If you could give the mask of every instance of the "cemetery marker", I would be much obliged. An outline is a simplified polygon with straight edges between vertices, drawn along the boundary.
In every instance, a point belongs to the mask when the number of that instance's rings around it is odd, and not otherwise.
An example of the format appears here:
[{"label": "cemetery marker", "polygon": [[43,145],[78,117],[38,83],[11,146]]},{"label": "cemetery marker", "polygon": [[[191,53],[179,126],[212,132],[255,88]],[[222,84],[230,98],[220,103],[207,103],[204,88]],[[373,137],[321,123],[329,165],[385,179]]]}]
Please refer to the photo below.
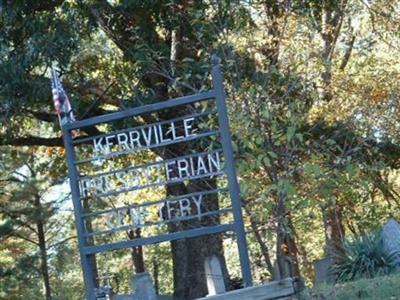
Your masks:
[{"label": "cemetery marker", "polygon": [[[212,77],[213,89],[209,91],[86,119],[77,121],[72,118],[64,118],[61,124],[64,139],[79,247],[84,277],[87,299],[95,300],[95,279],[89,257],[98,253],[120,249],[231,231],[236,233],[243,280],[246,287],[253,285],[241,208],[241,202],[234,164],[234,159],[221,72],[218,58],[214,56],[212,60]],[[143,189],[187,182],[192,180],[212,178],[226,175],[228,188],[220,188],[208,189],[178,196],[121,207],[92,211],[85,210],[81,201],[107,197]],[[83,176],[78,169],[80,164],[90,163],[100,168],[103,161],[127,154],[140,152],[149,149],[188,142],[213,136],[220,139],[221,149],[175,157],[138,166],[129,166],[123,169],[102,171]],[[215,102],[216,110],[207,110],[176,118],[120,130],[93,137],[82,137],[76,138],[74,133],[85,127],[124,120],[180,106],[193,105],[200,102]],[[223,213],[233,213],[233,222],[200,227],[174,232],[169,232],[158,235],[107,243],[96,243],[93,239],[99,236],[110,235],[126,230],[151,226],[160,226],[167,223],[201,219],[205,217],[221,215]],[[205,197],[214,194],[218,195],[228,190],[232,206],[212,211],[203,211]],[[219,128],[213,130],[199,131],[196,125],[197,119],[214,113],[217,115]],[[85,225],[86,218],[97,218],[104,220],[105,228],[95,231],[88,231]],[[83,144],[91,145],[93,151],[89,157],[77,159],[76,148]],[[58,78],[53,78],[53,86],[61,87]],[[64,113],[57,112],[67,117],[73,115],[71,111]],[[157,217],[150,212],[158,211]]]}]

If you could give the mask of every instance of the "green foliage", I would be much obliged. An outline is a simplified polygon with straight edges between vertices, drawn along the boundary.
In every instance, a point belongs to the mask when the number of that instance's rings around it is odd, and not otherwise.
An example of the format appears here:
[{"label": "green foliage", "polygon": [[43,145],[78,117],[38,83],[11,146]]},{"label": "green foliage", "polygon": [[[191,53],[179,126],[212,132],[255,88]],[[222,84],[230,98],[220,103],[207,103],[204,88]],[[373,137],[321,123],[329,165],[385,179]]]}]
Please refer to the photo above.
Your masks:
[{"label": "green foliage", "polygon": [[333,267],[333,271],[337,278],[340,282],[359,279],[360,278],[371,278],[378,276],[386,275],[392,272],[395,266],[393,256],[388,255],[384,250],[383,241],[380,232],[377,232],[355,237],[347,240],[343,244],[343,249],[338,249],[335,259],[336,262]]},{"label": "green foliage", "polygon": [[[22,225],[41,219],[59,219],[46,234],[52,238],[49,255],[51,282],[56,295],[68,299],[82,299],[82,284],[71,207],[48,202],[39,210],[32,206],[31,196],[49,189],[48,181],[62,181],[66,173],[63,149],[55,147],[40,147],[42,141],[60,136],[60,128],[54,115],[49,84],[49,68],[52,62],[56,63],[78,119],[120,110],[210,88],[210,54],[217,53],[222,59],[230,118],[242,195],[246,203],[246,228],[255,221],[248,238],[256,282],[272,278],[261,247],[268,244],[272,263],[276,256],[277,219],[283,218],[284,230],[296,243],[302,276],[311,276],[310,261],[322,257],[326,232],[323,209],[334,206],[338,207],[346,234],[368,231],[383,223],[388,216],[400,217],[399,140],[398,100],[400,93],[398,74],[398,18],[396,5],[387,0],[369,1],[236,1],[147,1],[129,0],[39,1],[2,1],[0,23],[0,169],[1,177],[19,169],[27,159],[16,146],[27,145],[40,178],[21,184],[0,182],[0,206],[16,212],[12,217],[1,215],[0,234],[1,297],[16,299],[22,294],[31,299],[41,298],[41,287],[31,285],[30,277],[38,281],[37,247],[21,239],[35,236]],[[145,247],[145,261],[150,273],[159,268],[161,292],[172,292],[172,267],[169,245]],[[129,290],[129,279],[132,272],[130,253],[119,253],[99,258],[99,264],[110,267],[99,270],[116,273],[115,285],[121,293]],[[377,250],[369,244],[363,259],[344,258],[349,270],[355,264],[370,276],[374,276],[372,268],[384,269]],[[152,191],[133,199],[113,199],[115,206],[155,198]],[[109,167],[122,167],[141,162],[144,156],[112,161]],[[226,245],[231,274],[239,277],[239,269],[230,253],[232,243]],[[92,135],[105,129],[99,126],[84,134]],[[278,212],[278,201],[284,202],[284,211]],[[131,126],[142,120],[130,120],[124,126]],[[154,259],[164,262],[159,266],[153,265]],[[117,124],[106,129],[118,129],[123,124]],[[259,230],[261,242],[252,233]],[[328,102],[324,96],[328,91],[332,97]],[[179,41],[173,45],[173,34]],[[353,278],[353,270],[345,275]],[[29,265],[27,257],[35,258]],[[106,205],[98,200],[99,207]]]},{"label": "green foliage", "polygon": [[369,300],[399,300],[400,298],[398,291],[400,290],[400,274],[392,274],[394,275],[376,277],[372,279],[360,279],[356,281],[342,283],[333,285],[327,284],[321,285],[313,288],[309,288],[304,291],[298,296],[300,300],[352,300],[356,299]]}]

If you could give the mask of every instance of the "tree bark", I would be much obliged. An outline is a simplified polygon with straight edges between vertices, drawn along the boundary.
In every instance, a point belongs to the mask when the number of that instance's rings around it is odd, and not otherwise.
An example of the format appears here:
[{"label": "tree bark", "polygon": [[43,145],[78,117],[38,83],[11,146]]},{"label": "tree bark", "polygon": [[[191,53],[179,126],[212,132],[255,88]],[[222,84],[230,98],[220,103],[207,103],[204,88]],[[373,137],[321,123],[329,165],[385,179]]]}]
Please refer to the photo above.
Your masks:
[{"label": "tree bark", "polygon": [[[90,255],[89,258],[90,263],[93,274],[95,278],[93,278],[96,287],[100,286],[99,285],[99,277],[97,264],[96,257],[95,255]],[[85,219],[85,227],[88,233],[93,232],[93,227],[90,218]],[[85,211],[89,211],[89,199],[85,198],[82,202],[83,207]],[[88,240],[88,244],[93,245],[94,243],[93,237],[90,237],[86,240]]]},{"label": "tree bark", "polygon": [[295,239],[294,238],[294,227],[291,220],[290,215],[287,210],[285,204],[287,195],[283,192],[278,192],[278,202],[276,216],[277,214],[277,235],[276,250],[277,264],[279,272],[279,278],[282,279],[295,276],[300,276],[299,266],[298,259],[298,251]]},{"label": "tree bark", "polygon": [[36,136],[16,137],[10,138],[12,137],[1,137],[0,135],[0,145],[26,146],[39,145],[51,147],[63,147],[63,142],[61,137],[53,138],[45,138]]},{"label": "tree bark", "polygon": [[287,217],[287,224],[289,232],[286,236],[285,243],[288,250],[286,255],[289,259],[289,263],[291,264],[291,277],[295,276],[299,277],[300,275],[299,260],[298,261],[299,252],[296,240],[296,235],[295,228],[293,224],[292,219],[290,212],[288,212]]},{"label": "tree bark", "polygon": [[[199,298],[207,295],[208,291],[206,282],[205,269],[204,265],[206,258],[215,255],[219,258],[224,276],[226,286],[228,286],[228,273],[223,251],[222,234],[215,234],[186,239],[172,241],[171,246],[174,269],[174,299],[182,300]],[[180,184],[174,184],[167,186],[167,195],[172,196],[181,195],[203,190],[216,188],[216,182],[214,178],[209,180],[198,180],[190,182],[188,185]],[[204,226],[212,226],[220,223],[219,216],[212,216],[208,217],[202,217],[200,221],[198,219],[169,224],[169,229],[171,232],[187,230]],[[218,196],[214,195],[208,195],[203,197],[202,206],[202,212],[215,211],[219,209],[218,200]]]},{"label": "tree bark", "polygon": [[[321,76],[323,85],[322,90],[322,99],[327,102],[331,101],[333,98],[333,93],[331,84],[332,78],[332,66],[333,56],[338,38],[341,30],[347,4],[348,0],[342,0],[337,2],[324,1],[323,6],[323,19],[320,33],[323,40],[322,58],[324,65],[324,71]],[[323,207],[323,214],[326,242],[325,251],[328,256],[333,258],[338,250],[339,251],[344,233],[341,217],[341,209],[337,203],[329,203]]]},{"label": "tree bark", "polygon": [[154,257],[152,263],[153,267],[153,271],[154,287],[157,295],[159,295],[159,263]]},{"label": "tree bark", "polygon": [[282,31],[281,30],[281,26],[279,23],[279,19],[284,15],[285,9],[284,4],[280,1],[273,0],[267,2],[262,5],[263,11],[265,15],[264,17],[263,24],[266,33],[264,46],[261,50],[261,52],[265,57],[269,63],[269,66],[272,67],[279,68],[278,63],[280,48],[280,43]]},{"label": "tree bark", "polygon": [[[141,273],[145,272],[145,267],[143,253],[143,247],[141,246],[136,246],[138,247],[133,247],[131,248],[131,252],[132,260],[134,267],[136,273]],[[129,238],[131,239],[140,238],[141,236],[141,230],[142,229],[138,228],[134,230],[130,230],[128,233]]]},{"label": "tree bark", "polygon": [[43,220],[41,216],[43,211],[43,209],[40,200],[40,196],[36,194],[35,199],[35,207],[37,211],[39,216],[36,221],[37,234],[38,238],[38,242],[40,253],[40,268],[43,278],[44,285],[45,289],[45,294],[46,300],[51,300],[52,295],[51,294],[51,290],[49,272],[48,268],[47,255],[46,242],[44,226]]},{"label": "tree bark", "polygon": [[250,218],[250,224],[256,240],[260,247],[261,253],[264,259],[264,261],[271,276],[274,281],[276,279],[276,275],[272,264],[271,258],[267,244],[263,240],[261,233],[258,227],[257,228],[257,223],[253,215],[246,209],[245,210],[247,214]]},{"label": "tree bark", "polygon": [[335,2],[327,1],[323,1],[323,18],[321,26],[321,32],[320,32],[323,42],[322,58],[324,66],[324,70],[321,75],[322,79],[323,86],[322,91],[322,99],[327,102],[331,101],[333,97],[332,86],[331,87],[332,75],[332,63],[333,55],[336,45],[342,26],[344,15],[344,11],[347,5],[347,0],[343,0]]},{"label": "tree bark", "polygon": [[322,207],[324,225],[325,233],[325,252],[326,256],[331,257],[333,260],[339,254],[343,251],[342,246],[342,242],[345,234],[344,227],[342,222],[341,207],[335,204],[329,204]]}]

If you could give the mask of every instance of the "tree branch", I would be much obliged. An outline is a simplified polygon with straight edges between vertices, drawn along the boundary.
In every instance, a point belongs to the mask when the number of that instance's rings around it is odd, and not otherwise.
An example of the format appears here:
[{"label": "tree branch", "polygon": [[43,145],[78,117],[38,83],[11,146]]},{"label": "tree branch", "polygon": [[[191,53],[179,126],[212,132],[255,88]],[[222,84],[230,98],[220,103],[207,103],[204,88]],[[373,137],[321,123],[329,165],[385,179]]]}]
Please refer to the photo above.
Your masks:
[{"label": "tree branch", "polygon": [[57,124],[58,122],[58,118],[57,114],[54,113],[40,112],[33,111],[29,109],[24,109],[24,111],[28,113],[34,117],[35,118],[41,121],[53,123]]},{"label": "tree branch", "polygon": [[35,136],[27,135],[29,136],[13,138],[7,137],[1,137],[0,135],[0,145],[22,146],[34,146],[32,145],[40,146],[59,147],[63,147],[63,142],[61,137],[47,138],[46,138]]},{"label": "tree branch", "polygon": [[[107,35],[123,52],[125,56],[131,59],[133,58],[133,52],[140,40],[146,37],[148,44],[158,44],[158,35],[155,29],[155,27],[151,18],[146,11],[141,10],[138,8],[135,12],[128,13],[118,7],[113,6],[106,0],[97,0],[94,4],[90,5],[89,9],[99,25]],[[142,32],[140,36],[136,31],[136,27],[142,22],[143,28],[146,28],[146,35]]]},{"label": "tree branch", "polygon": [[48,0],[46,1],[32,1],[32,9],[35,11],[52,11],[57,7],[61,5],[64,1],[65,0]]},{"label": "tree branch", "polygon": [[342,72],[344,70],[350,58],[353,48],[355,40],[355,35],[352,35],[351,39],[348,41],[347,48],[340,66],[339,68]]}]

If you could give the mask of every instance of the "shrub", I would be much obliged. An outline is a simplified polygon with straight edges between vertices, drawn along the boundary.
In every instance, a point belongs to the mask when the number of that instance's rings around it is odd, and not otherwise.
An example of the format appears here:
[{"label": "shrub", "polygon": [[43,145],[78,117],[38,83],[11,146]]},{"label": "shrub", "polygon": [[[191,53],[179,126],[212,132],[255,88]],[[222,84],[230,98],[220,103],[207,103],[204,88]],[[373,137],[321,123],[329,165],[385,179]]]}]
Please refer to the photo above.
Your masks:
[{"label": "shrub", "polygon": [[385,275],[390,273],[395,269],[395,264],[392,256],[389,255],[385,252],[382,238],[380,232],[375,232],[362,236],[356,237],[350,240],[345,240],[342,249],[336,253],[335,259],[335,263],[332,269],[336,277],[338,282],[353,280],[361,278],[372,278],[376,276]]}]

